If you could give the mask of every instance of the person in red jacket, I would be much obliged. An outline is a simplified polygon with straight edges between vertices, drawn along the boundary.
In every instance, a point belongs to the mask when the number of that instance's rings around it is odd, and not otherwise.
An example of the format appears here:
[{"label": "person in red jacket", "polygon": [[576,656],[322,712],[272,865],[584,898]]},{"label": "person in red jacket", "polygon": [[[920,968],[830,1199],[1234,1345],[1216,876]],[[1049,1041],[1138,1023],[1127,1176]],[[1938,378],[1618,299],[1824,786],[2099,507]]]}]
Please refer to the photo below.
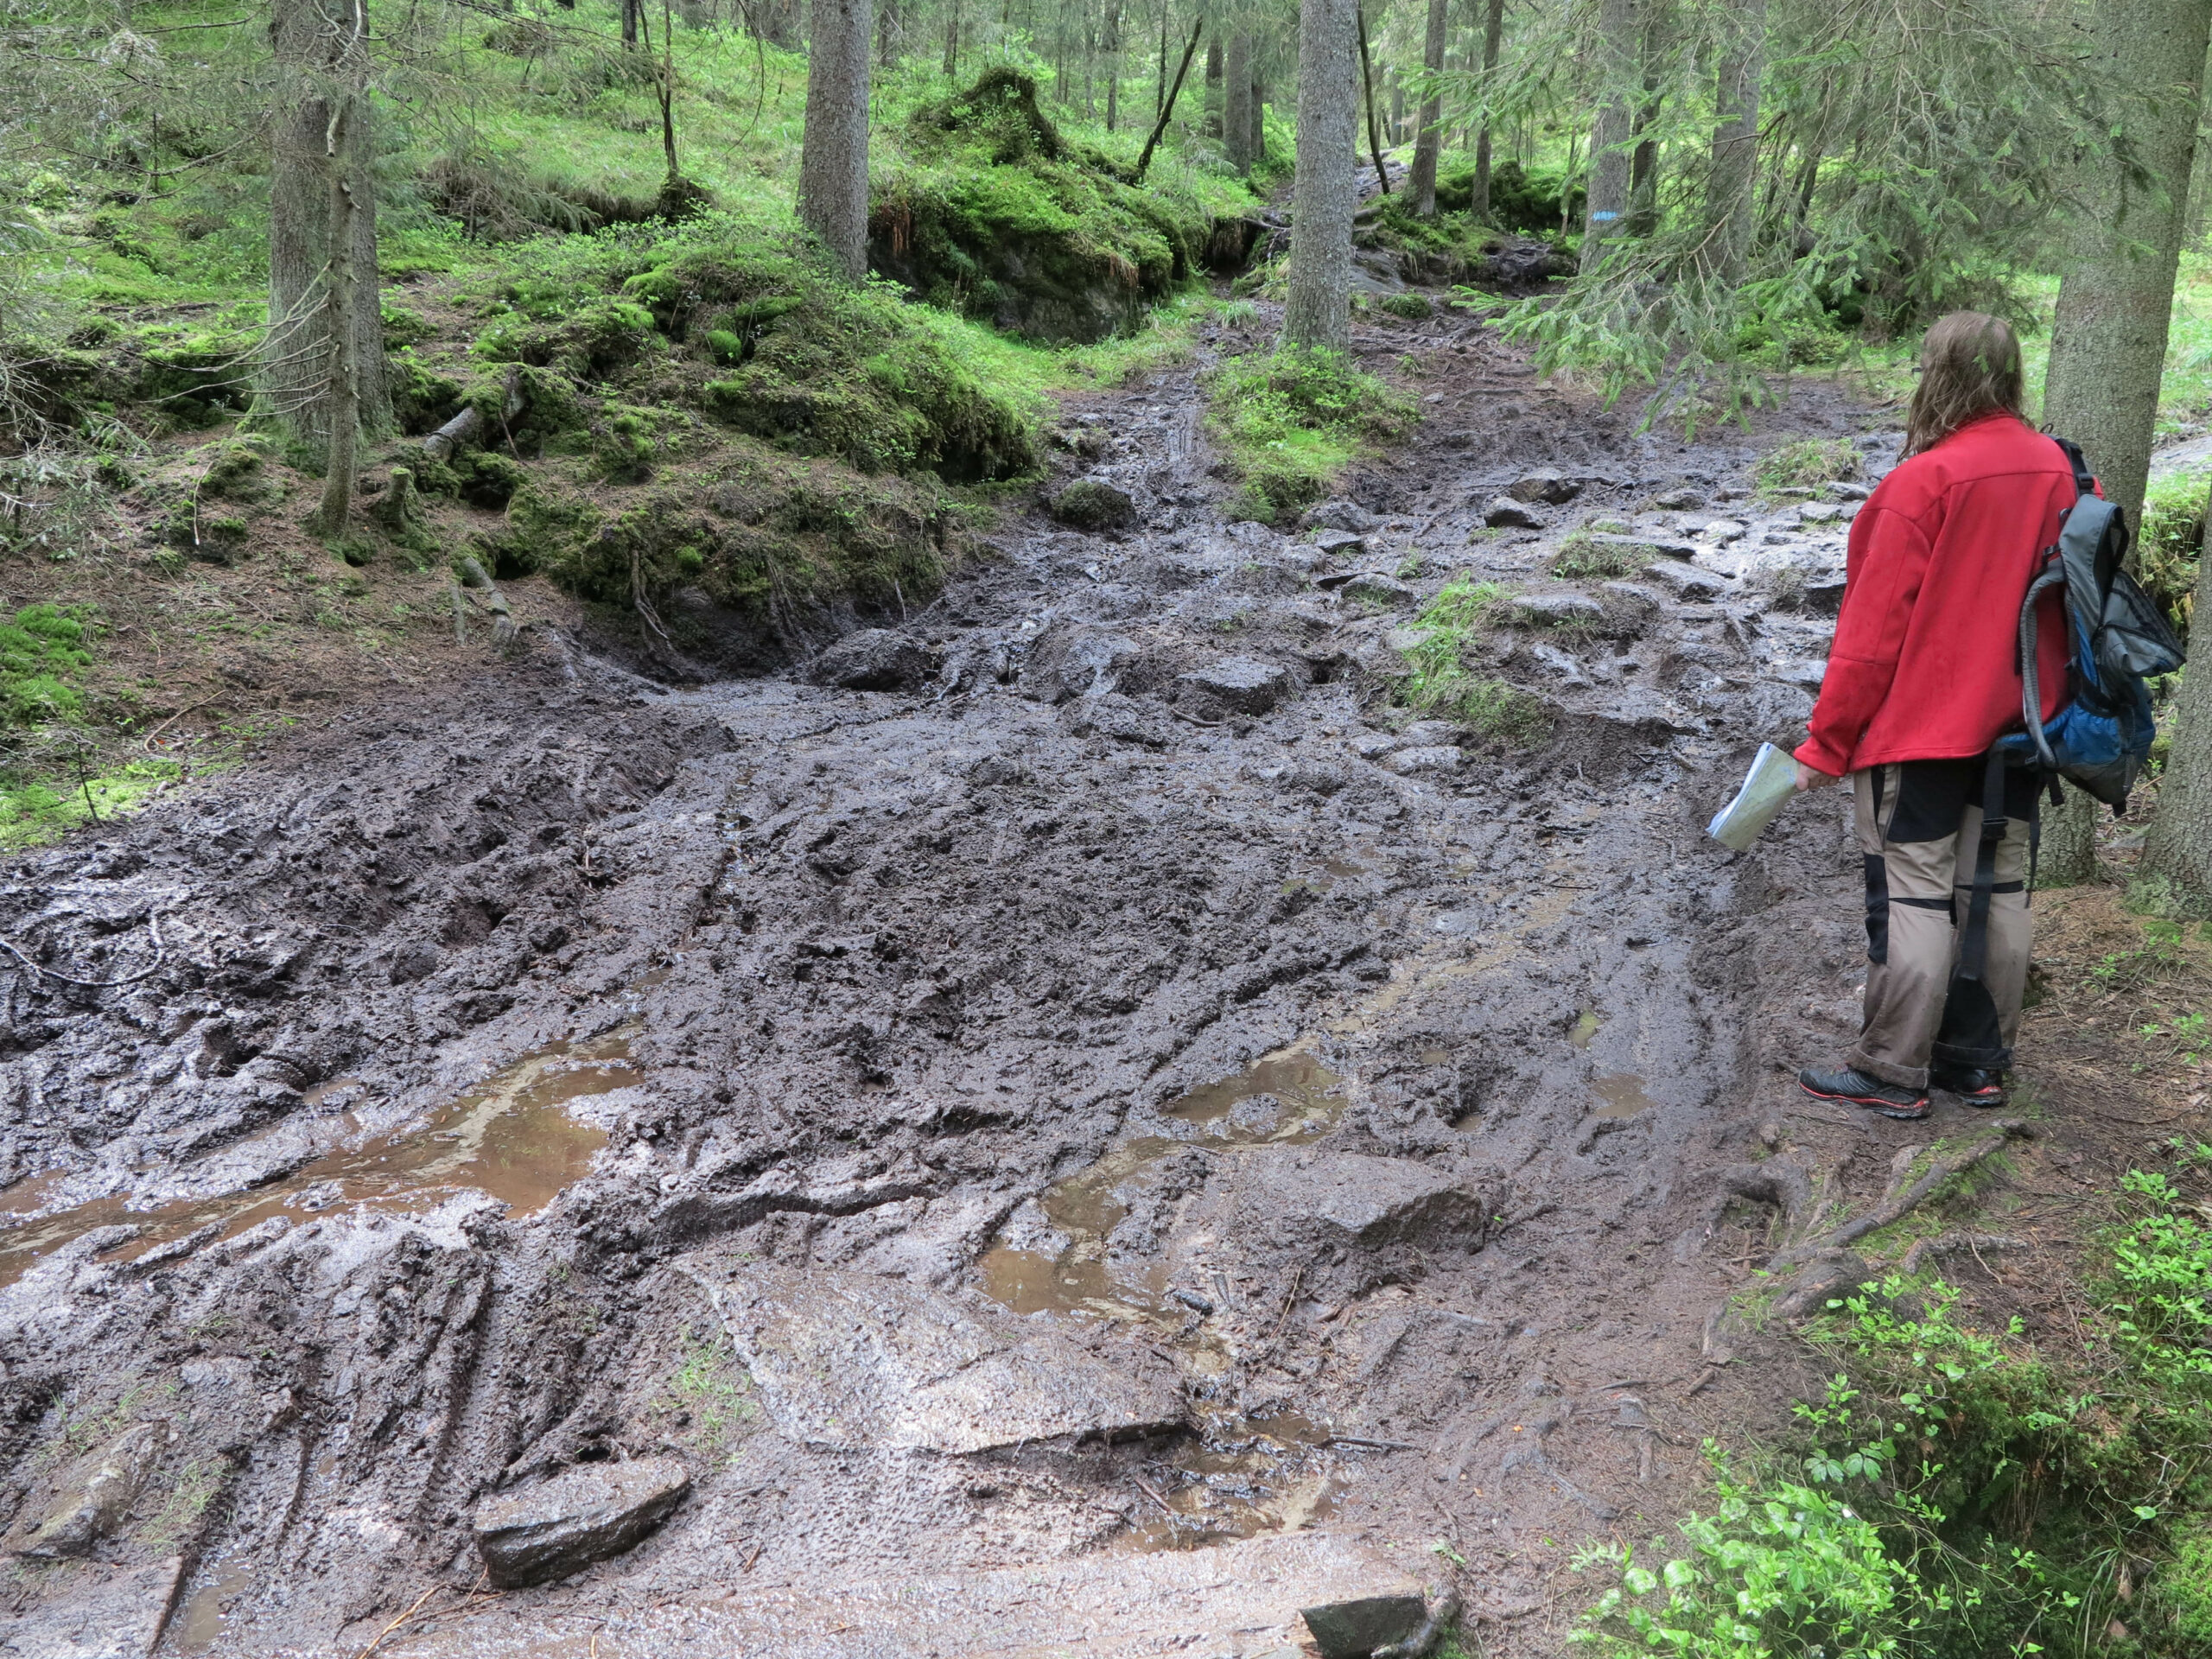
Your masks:
[{"label": "person in red jacket", "polygon": [[[1954,972],[1980,841],[1987,751],[2000,735],[2022,727],[2018,618],[2028,585],[2076,496],[2069,461],[2058,444],[2025,423],[2020,350],[2011,327],[1995,317],[1964,311],[1943,317],[1927,331],[1907,424],[1904,461],[1880,483],[1853,520],[1837,631],[1806,741],[1795,751],[1800,791],[1851,778],[1865,875],[1869,963],[1860,1037],[1839,1069],[1801,1072],[1806,1091],[1909,1120],[1929,1115],[1930,1084],[1979,1107],[2000,1105],[2028,969],[2031,929],[2025,880],[2037,796],[2034,773],[2008,772],[1981,974],[2003,1046],[1970,1030],[1969,997],[1955,995]],[[2056,711],[2067,685],[2066,629],[2055,591],[2039,631],[2038,664],[2047,717]]]}]

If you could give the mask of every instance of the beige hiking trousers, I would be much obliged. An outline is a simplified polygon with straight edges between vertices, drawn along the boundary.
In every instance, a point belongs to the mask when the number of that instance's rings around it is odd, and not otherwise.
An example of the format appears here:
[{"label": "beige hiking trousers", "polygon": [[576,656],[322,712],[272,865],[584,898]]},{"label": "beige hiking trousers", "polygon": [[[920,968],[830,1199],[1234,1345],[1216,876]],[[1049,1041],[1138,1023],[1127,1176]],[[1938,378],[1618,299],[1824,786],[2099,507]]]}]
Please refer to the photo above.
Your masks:
[{"label": "beige hiking trousers", "polygon": [[1869,963],[1861,1034],[1847,1063],[1868,1076],[1905,1089],[1926,1088],[1931,1061],[2003,1070],[2018,1029],[2031,952],[2031,928],[2026,880],[2036,798],[2031,779],[2017,773],[2007,791],[2007,826],[1997,852],[1982,982],[1994,1007],[2005,1053],[1995,1056],[1984,1046],[1962,1047],[1957,1009],[1945,1022],[1961,935],[1967,918],[1982,821],[1982,761],[1904,762],[1853,773],[1856,829],[1865,868]]}]

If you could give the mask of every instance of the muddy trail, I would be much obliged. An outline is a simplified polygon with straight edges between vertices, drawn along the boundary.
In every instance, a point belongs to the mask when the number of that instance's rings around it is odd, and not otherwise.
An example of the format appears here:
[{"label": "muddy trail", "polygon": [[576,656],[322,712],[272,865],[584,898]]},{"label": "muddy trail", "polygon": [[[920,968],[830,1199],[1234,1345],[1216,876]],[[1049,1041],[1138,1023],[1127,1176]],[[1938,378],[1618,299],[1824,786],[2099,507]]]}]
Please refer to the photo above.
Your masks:
[{"label": "muddy trail", "polygon": [[[1750,856],[1701,836],[1756,743],[1801,728],[1832,623],[1852,488],[1776,512],[1746,496],[1756,454],[1789,437],[1874,431],[1877,418],[1815,386],[1758,424],[1685,445],[1550,388],[1478,324],[1371,325],[1370,360],[1408,357],[1426,419],[1414,442],[1357,474],[1315,537],[1224,522],[1190,368],[1069,405],[1064,469],[1128,491],[1135,526],[1099,537],[1017,516],[934,605],[834,644],[802,674],[671,690],[547,629],[510,666],[432,697],[354,708],[198,796],[13,864],[0,895],[8,966],[0,1089],[0,1456],[10,1519],[1,1654],[508,1655],[944,1655],[1366,1652],[1449,1589],[1497,1655],[1560,1651],[1574,1604],[1566,1558],[1591,1535],[1649,1535],[1702,1490],[1701,1438],[1784,1422],[1798,1362],[1714,1316],[1765,1254],[1721,1205],[1794,1205],[1777,1164],[1864,1205],[1911,1129],[1793,1104],[1780,1069],[1834,1047],[1860,970],[1844,802],[1802,803]],[[1542,713],[1522,747],[1389,706],[1414,607],[1461,572],[1510,590],[1477,649]],[[1562,536],[1609,518],[1650,566],[1613,582],[1548,574]]]}]

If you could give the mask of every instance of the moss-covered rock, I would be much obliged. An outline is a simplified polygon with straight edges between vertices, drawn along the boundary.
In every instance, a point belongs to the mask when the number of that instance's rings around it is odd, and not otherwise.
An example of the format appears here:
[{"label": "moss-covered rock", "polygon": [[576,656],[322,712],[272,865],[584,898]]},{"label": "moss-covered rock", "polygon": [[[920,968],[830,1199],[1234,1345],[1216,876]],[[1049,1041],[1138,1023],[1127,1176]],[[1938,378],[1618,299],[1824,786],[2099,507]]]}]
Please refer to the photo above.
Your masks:
[{"label": "moss-covered rock", "polygon": [[1098,480],[1085,479],[1070,484],[1051,502],[1052,515],[1062,522],[1076,529],[1095,531],[1122,529],[1135,520],[1134,500],[1126,492]]},{"label": "moss-covered rock", "polygon": [[918,111],[912,125],[917,164],[893,175],[875,195],[870,216],[870,268],[940,307],[990,319],[1011,331],[1047,340],[1094,341],[1136,327],[1145,311],[1194,270],[1207,247],[1214,220],[1194,200],[1127,185],[1103,156],[1073,151],[1036,106],[1034,84],[1015,71],[994,68],[966,92]]}]

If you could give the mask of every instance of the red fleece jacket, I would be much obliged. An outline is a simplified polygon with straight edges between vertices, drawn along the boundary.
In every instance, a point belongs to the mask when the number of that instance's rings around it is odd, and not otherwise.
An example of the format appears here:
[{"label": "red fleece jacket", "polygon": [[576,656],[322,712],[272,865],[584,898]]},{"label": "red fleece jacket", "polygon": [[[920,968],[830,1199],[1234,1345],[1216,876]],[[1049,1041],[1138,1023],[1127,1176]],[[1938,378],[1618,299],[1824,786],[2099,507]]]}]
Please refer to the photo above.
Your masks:
[{"label": "red fleece jacket", "polygon": [[[2002,734],[2022,727],[2022,683],[2017,662],[2018,612],[2029,582],[2076,497],[2069,463],[2057,444],[2007,414],[1978,419],[1891,472],[1860,510],[1851,528],[1844,595],[1825,678],[1797,760],[1831,776],[1910,760],[1974,757]],[[2046,719],[2056,713],[2067,691],[2066,628],[2056,592],[2040,601],[2038,667]]]}]

